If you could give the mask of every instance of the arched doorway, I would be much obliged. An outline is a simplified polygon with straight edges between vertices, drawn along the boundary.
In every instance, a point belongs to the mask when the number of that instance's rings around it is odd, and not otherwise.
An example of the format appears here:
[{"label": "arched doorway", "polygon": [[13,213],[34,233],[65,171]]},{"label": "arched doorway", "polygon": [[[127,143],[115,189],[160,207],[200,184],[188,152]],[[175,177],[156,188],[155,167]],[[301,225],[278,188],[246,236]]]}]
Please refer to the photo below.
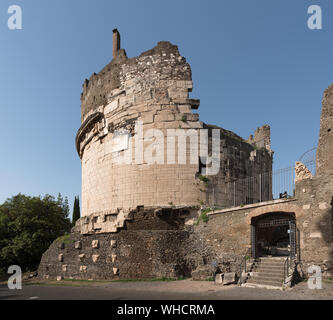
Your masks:
[{"label": "arched doorway", "polygon": [[289,256],[294,259],[296,256],[297,245],[296,232],[296,221],[294,213],[282,212],[273,212],[254,217],[251,220],[251,228],[252,256],[255,258],[266,256]]}]

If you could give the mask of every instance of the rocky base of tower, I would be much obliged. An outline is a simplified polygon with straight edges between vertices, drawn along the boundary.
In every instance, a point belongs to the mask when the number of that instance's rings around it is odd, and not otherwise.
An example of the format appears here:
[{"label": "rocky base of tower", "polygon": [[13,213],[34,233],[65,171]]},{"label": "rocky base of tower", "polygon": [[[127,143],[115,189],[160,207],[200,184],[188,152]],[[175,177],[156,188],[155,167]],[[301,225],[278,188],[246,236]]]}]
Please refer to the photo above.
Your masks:
[{"label": "rocky base of tower", "polygon": [[160,216],[154,215],[152,210],[140,210],[132,221],[126,222],[124,228],[114,233],[82,234],[74,228],[70,234],[57,239],[43,255],[38,271],[38,277],[42,279],[59,279],[66,278],[104,280],[127,279],[145,279],[168,278],[190,277],[193,270],[205,263],[205,253],[204,246],[200,239],[194,235],[192,226],[187,226],[176,219],[169,219],[177,213],[177,209],[169,209],[167,214]]}]

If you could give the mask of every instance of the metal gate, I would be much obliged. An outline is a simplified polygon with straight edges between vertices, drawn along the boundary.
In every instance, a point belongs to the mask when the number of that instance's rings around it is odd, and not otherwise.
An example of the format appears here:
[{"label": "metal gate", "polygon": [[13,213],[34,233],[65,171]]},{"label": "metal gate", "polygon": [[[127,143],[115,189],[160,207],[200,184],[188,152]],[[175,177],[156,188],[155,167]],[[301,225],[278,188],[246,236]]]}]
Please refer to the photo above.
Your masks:
[{"label": "metal gate", "polygon": [[257,258],[256,253],[256,227],[253,225],[251,225],[251,240],[252,258],[256,259]]},{"label": "metal gate", "polygon": [[289,230],[290,248],[290,256],[291,260],[294,260],[296,256],[296,225],[295,221],[289,221]]},{"label": "metal gate", "polygon": [[252,258],[256,259],[257,257],[257,228],[263,228],[268,227],[288,225],[289,227],[289,231],[288,229],[289,234],[290,256],[291,260],[292,260],[296,259],[297,249],[299,250],[298,244],[299,240],[297,237],[296,221],[292,219],[293,220],[286,218],[279,218],[277,219],[269,219],[262,221],[260,221],[256,224],[251,225],[251,240]]}]

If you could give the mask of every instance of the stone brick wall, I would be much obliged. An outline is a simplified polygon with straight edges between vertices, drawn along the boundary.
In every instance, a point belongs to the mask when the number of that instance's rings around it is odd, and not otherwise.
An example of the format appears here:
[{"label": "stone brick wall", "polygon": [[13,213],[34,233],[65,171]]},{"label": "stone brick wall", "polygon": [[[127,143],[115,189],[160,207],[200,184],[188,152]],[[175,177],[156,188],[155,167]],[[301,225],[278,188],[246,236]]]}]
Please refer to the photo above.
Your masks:
[{"label": "stone brick wall", "polygon": [[[266,146],[257,147],[254,142],[249,143],[234,133],[218,127],[210,125],[211,126],[204,125],[211,129],[219,128],[221,142],[220,151],[220,171],[216,175],[208,177],[209,181],[207,185],[206,196],[206,204],[212,208],[216,207],[221,208],[228,208],[236,205],[234,204],[245,204],[271,200],[272,198],[272,178],[270,173],[272,172],[272,163],[273,153],[268,145]],[[263,174],[260,187],[259,178],[250,182],[249,178],[259,176],[259,174]],[[247,189],[251,187],[252,193],[250,194]],[[211,149],[211,140],[209,146]],[[269,131],[269,127],[265,126]],[[242,184],[241,180],[245,181]]]},{"label": "stone brick wall", "polygon": [[244,255],[247,249],[251,247],[251,233],[250,227],[252,218],[274,212],[279,212],[294,213],[296,218],[296,228],[298,229],[300,237],[297,239],[299,247],[299,259],[303,262],[304,271],[306,271],[308,266],[313,264],[320,265],[325,275],[333,275],[333,237],[332,220],[333,175],[328,175],[302,180],[296,184],[296,193],[295,198],[283,200],[275,200],[262,203],[227,209],[219,210],[209,213],[209,220],[205,225],[204,223],[194,226],[194,232],[198,232],[202,240],[209,249],[211,259],[216,260],[222,267],[227,260],[232,267],[237,270],[238,258],[242,255]]},{"label": "stone brick wall", "polygon": [[333,172],[333,162],[332,160],[333,156],[332,152],[333,148],[333,85],[330,85],[325,91],[323,97],[322,104],[322,108],[320,122],[320,133],[318,145],[317,150],[317,175],[323,175],[328,174]]},{"label": "stone brick wall", "polygon": [[205,249],[199,238],[191,232],[191,227],[185,226],[185,219],[179,216],[179,209],[166,208],[157,210],[139,210],[132,221],[126,221],[124,228],[115,233],[91,234],[82,235],[74,229],[67,237],[56,240],[44,254],[39,267],[38,276],[42,279],[72,278],[77,279],[142,279],[190,277],[193,270],[204,263]]}]

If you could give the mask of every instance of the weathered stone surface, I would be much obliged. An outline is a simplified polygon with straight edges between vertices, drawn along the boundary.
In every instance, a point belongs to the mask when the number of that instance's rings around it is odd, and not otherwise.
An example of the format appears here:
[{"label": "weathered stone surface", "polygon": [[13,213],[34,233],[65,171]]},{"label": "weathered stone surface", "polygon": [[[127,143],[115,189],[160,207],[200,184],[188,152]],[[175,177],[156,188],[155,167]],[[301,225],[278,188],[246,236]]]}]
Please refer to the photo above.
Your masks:
[{"label": "weathered stone surface", "polygon": [[319,176],[323,175],[332,174],[333,170],[332,152],[333,148],[333,85],[331,84],[325,91],[323,95],[322,104],[321,116],[320,121],[320,131],[318,145],[317,149],[316,166],[316,174]]},{"label": "weathered stone surface", "polygon": [[[121,48],[108,66],[84,82],[81,103],[82,123],[76,138],[76,146],[82,161],[82,217],[88,217],[88,223],[80,219],[75,227],[83,234],[112,232],[116,234],[129,218],[126,213],[134,211],[139,206],[153,207],[166,206],[171,202],[178,206],[192,206],[201,201],[211,206],[229,207],[232,202],[230,195],[234,190],[225,191],[229,186],[229,181],[246,177],[271,170],[272,164],[272,152],[270,148],[270,127],[266,125],[257,129],[253,138],[247,141],[227,130],[200,122],[199,115],[191,112],[199,107],[199,100],[188,98],[193,86],[191,75],[191,69],[185,58],[180,55],[177,47],[168,42],[159,42],[156,47],[143,53],[137,57],[129,59]],[[220,170],[212,179],[214,183],[214,194],[210,191],[213,186],[213,182],[209,184],[205,192],[198,178],[201,172],[198,156],[188,166],[181,163],[168,164],[164,160],[164,155],[156,156],[154,164],[149,163],[145,154],[133,163],[125,161],[131,160],[130,151],[134,152],[134,141],[142,141],[145,149],[150,145],[155,136],[149,137],[148,132],[151,128],[162,134],[161,139],[152,145],[160,150],[168,151],[166,147],[168,141],[167,130],[177,130],[181,129],[192,130],[199,136],[199,129],[220,130],[221,139],[220,152]],[[193,147],[187,147],[182,149],[188,156],[193,153]],[[270,199],[272,193],[268,190],[263,196],[264,200]],[[114,150],[114,141],[119,141],[119,137],[125,138]],[[118,166],[114,163],[121,159],[127,159]],[[142,137],[139,128],[138,121],[142,121]],[[128,134],[119,136],[125,129]],[[175,146],[180,138],[176,135]],[[240,186],[237,193],[243,194]],[[211,151],[211,140],[207,146]],[[267,180],[266,185],[272,185]],[[243,202],[247,201],[245,194]]]},{"label": "weathered stone surface", "polygon": [[92,243],[92,248],[98,249],[99,247],[99,240],[93,240]]},{"label": "weathered stone surface", "polygon": [[222,285],[223,283],[223,274],[221,273],[217,274],[215,276],[215,284]]},{"label": "weathered stone surface", "polygon": [[[112,233],[107,234],[83,235],[79,233],[71,233],[69,242],[81,241],[82,247],[80,256],[76,248],[71,246],[63,253],[67,266],[66,278],[71,276],[76,279],[97,279],[104,280],[117,278],[126,279],[173,278],[186,277],[191,276],[191,272],[202,262],[202,255],[205,251],[204,246],[200,245],[200,241],[191,230],[177,229],[173,226],[166,223],[168,215],[162,214],[161,218],[156,217],[151,220],[154,216],[154,211],[147,211],[144,219],[144,210],[140,219],[129,223],[126,228],[116,234]],[[60,249],[54,243],[43,256],[38,272],[41,278],[48,274],[51,280],[63,272],[63,264],[54,259],[58,254]],[[91,246],[92,240],[99,240],[100,246],[98,251]],[[116,248],[110,246],[111,240],[117,240]],[[94,255],[99,255],[97,262],[94,262]],[[155,224],[156,231],[148,229]],[[118,272],[115,276],[113,268],[117,268]],[[161,219],[160,223],[153,219]],[[170,224],[172,214],[170,210]],[[183,224],[178,227],[183,228]]]},{"label": "weathered stone surface", "polygon": [[81,242],[80,241],[76,241],[74,247],[75,245],[75,249],[81,249]]},{"label": "weathered stone surface", "polygon": [[319,202],[319,208],[320,210],[324,210],[329,209],[329,205],[325,202],[321,202],[320,204]]},{"label": "weathered stone surface", "polygon": [[312,174],[308,168],[301,162],[296,162],[295,167],[295,181],[296,183],[305,179],[310,179],[312,178]]},{"label": "weathered stone surface", "polygon": [[83,261],[85,257],[85,254],[79,254],[78,258],[79,256],[79,261]]},{"label": "weathered stone surface", "polygon": [[58,254],[58,261],[61,262],[63,261],[63,254],[61,253],[62,254]]},{"label": "weathered stone surface", "polygon": [[[132,59],[128,59],[124,50],[118,48],[111,63],[84,83],[82,98],[82,124],[76,138],[76,146],[82,162],[82,218],[78,220],[69,240],[83,243],[80,248],[62,243],[54,243],[43,256],[39,271],[41,277],[55,278],[64,270],[58,254],[62,253],[68,266],[67,275],[84,279],[143,278],[188,276],[192,274],[194,279],[206,279],[222,273],[232,282],[239,270],[240,258],[251,245],[251,225],[258,216],[273,213],[291,213],[295,218],[300,238],[299,248],[304,265],[316,263],[328,272],[328,265],[322,261],[332,260],[332,193],[333,189],[332,128],[333,85],[324,94],[320,134],[317,156],[317,172],[315,176],[301,163],[296,164],[296,185],[294,198],[272,202],[272,184],[269,178],[258,188],[254,188],[251,199],[247,199],[243,184],[239,188],[231,181],[272,171],[272,153],[270,139],[270,127],[265,125],[256,129],[255,133],[246,141],[234,133],[219,127],[202,123],[192,111],[199,107],[199,100],[189,99],[188,94],[192,89],[191,70],[185,59],[179,53],[177,47],[167,42],[161,42],[154,48]],[[127,162],[132,156],[128,151],[135,138],[145,146],[152,146],[166,150],[167,140],[157,139],[152,134],[144,135],[149,129],[160,130],[166,138],[167,129],[179,144],[177,129],[184,129],[199,133],[199,129],[220,130],[220,161],[219,172],[204,182],[200,178],[206,169],[197,157],[193,163],[187,162],[181,165],[158,163],[163,157],[155,157],[155,164],[148,164],[144,157],[135,163]],[[190,211],[199,203],[204,207],[218,207],[230,209],[213,211],[209,216],[209,221],[197,223],[197,210]],[[234,193],[238,194],[242,203],[266,201],[241,208],[234,208]],[[118,136],[124,137],[125,131],[129,138],[117,143],[117,153],[112,151]],[[196,151],[191,145],[183,149],[188,157]],[[142,119],[142,136],[135,124]],[[97,251],[99,256],[98,263],[93,261]],[[211,261],[217,262],[216,269],[211,267]],[[213,143],[208,141],[210,151]]]},{"label": "weathered stone surface", "polygon": [[202,266],[193,271],[191,274],[193,280],[201,280],[205,281],[212,278],[213,276],[213,271],[211,267],[212,266],[204,265],[206,266]]},{"label": "weathered stone surface", "polygon": [[223,276],[223,285],[227,285],[236,283],[236,273],[234,272],[230,272],[228,273],[224,273]]},{"label": "weathered stone surface", "polygon": [[87,266],[80,266],[79,271],[83,273],[86,273],[87,271]]},{"label": "weathered stone surface", "polygon": [[311,233],[310,233],[309,237],[312,238],[322,238],[322,236],[321,232],[313,232]]}]

